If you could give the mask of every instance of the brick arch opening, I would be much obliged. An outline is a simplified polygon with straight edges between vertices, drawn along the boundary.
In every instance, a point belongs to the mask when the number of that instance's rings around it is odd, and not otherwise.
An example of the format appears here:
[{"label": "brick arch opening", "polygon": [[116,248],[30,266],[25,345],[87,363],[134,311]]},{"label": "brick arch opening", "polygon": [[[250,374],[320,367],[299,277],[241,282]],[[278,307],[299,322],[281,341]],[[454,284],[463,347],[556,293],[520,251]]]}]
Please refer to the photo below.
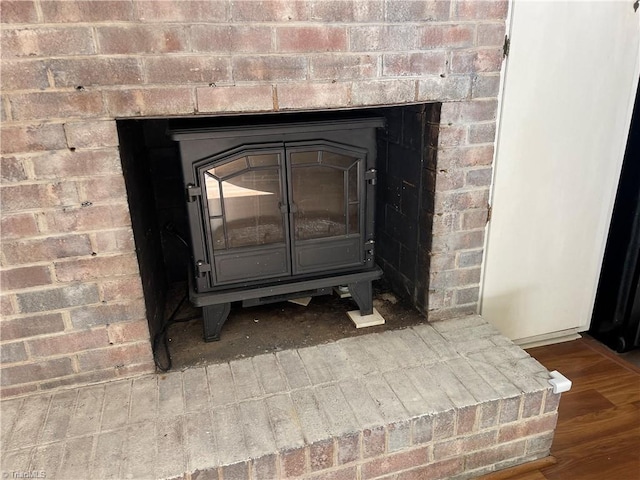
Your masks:
[{"label": "brick arch opening", "polygon": [[[385,119],[386,128],[377,132],[377,186],[375,215],[376,263],[383,268],[385,285],[425,315],[429,309],[429,268],[434,211],[436,153],[441,103],[382,107],[345,111],[325,112],[323,117],[337,119],[372,114]],[[189,229],[178,144],[168,137],[169,119],[118,121],[121,155],[145,299],[146,310],[152,338],[162,327],[167,315],[167,292],[170,305],[175,291],[188,282],[189,251],[182,239],[189,243]],[[226,117],[226,123],[249,126],[265,122],[264,115]],[[210,120],[192,117],[190,126],[215,122],[225,126],[225,117],[215,117]],[[285,114],[286,122],[303,122],[310,118],[308,114]],[[474,292],[464,292],[461,302],[472,303]]]}]

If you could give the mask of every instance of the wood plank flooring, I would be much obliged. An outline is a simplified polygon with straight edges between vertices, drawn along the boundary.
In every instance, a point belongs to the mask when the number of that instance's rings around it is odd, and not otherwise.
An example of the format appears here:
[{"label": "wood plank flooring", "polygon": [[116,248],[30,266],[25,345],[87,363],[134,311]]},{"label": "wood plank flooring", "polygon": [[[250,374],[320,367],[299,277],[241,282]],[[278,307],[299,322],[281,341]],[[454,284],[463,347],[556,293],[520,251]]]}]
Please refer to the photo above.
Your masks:
[{"label": "wood plank flooring", "polygon": [[558,423],[551,453],[557,460],[556,464],[506,478],[529,480],[640,480],[640,369],[609,350],[604,346],[588,337],[574,341],[529,349],[528,352],[550,370],[557,370],[574,382],[571,391],[563,394],[560,402]]}]

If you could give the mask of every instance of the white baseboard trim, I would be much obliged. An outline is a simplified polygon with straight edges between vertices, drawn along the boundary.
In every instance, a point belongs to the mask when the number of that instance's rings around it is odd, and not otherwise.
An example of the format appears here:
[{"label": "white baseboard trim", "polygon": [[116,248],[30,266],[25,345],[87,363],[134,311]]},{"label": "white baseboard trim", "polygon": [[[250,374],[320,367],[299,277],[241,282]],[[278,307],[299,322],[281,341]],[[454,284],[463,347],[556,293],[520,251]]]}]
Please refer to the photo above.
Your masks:
[{"label": "white baseboard trim", "polygon": [[524,349],[564,342],[582,338],[577,327],[572,329],[569,329],[536,336],[527,337],[513,340],[515,344]]}]

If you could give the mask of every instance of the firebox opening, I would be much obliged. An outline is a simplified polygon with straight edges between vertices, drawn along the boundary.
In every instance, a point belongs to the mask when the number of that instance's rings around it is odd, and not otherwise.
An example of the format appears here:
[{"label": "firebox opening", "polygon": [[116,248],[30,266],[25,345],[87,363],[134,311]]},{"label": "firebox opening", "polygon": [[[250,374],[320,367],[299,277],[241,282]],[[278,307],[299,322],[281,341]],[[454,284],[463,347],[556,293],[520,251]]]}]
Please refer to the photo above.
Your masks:
[{"label": "firebox opening", "polygon": [[[185,290],[188,279],[188,266],[192,260],[189,246],[191,242],[179,145],[167,135],[168,130],[176,126],[194,128],[201,125],[244,126],[283,122],[303,124],[314,121],[342,121],[353,118],[383,117],[387,128],[379,128],[376,135],[377,163],[375,218],[375,262],[384,272],[383,279],[375,288],[389,289],[414,309],[427,313],[429,258],[435,182],[435,163],[440,107],[440,103],[424,104],[314,113],[297,113],[184,118],[170,119],[124,120],[118,122],[121,155],[150,329],[152,338],[161,329],[166,316],[166,306],[173,306]],[[401,315],[402,322],[417,321],[425,318],[415,312]],[[319,297],[318,305],[328,301],[324,308],[331,312],[336,312],[331,297]],[[198,326],[184,324],[183,330],[198,331]],[[261,309],[279,307],[250,307],[251,312],[265,312]],[[188,316],[199,316],[198,309],[193,309]],[[304,312],[317,314],[316,308]]]}]

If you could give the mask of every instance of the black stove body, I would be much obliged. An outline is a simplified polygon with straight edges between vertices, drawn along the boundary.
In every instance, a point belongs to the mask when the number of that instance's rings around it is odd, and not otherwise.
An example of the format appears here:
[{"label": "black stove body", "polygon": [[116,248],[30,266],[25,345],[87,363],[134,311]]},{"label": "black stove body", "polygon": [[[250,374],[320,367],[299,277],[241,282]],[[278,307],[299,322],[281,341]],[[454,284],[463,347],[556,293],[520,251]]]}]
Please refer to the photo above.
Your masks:
[{"label": "black stove body", "polygon": [[179,143],[190,228],[192,262],[190,278],[190,301],[203,309],[205,341],[218,340],[232,302],[239,301],[248,306],[328,293],[336,286],[347,285],[363,316],[372,313],[372,281],[383,274],[374,261],[374,214],[376,174],[376,129],[384,127],[384,120],[378,117],[225,127],[171,128],[169,135]]}]

